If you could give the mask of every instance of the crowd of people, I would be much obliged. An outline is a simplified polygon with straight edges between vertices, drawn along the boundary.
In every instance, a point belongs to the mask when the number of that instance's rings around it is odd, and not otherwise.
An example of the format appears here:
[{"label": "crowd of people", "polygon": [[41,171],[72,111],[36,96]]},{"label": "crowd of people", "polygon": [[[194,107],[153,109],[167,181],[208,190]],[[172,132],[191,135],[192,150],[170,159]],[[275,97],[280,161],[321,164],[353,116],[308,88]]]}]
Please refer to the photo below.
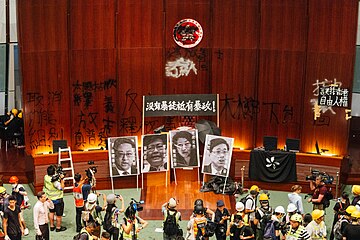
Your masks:
[{"label": "crowd of people", "polygon": [[[167,240],[186,239],[193,240],[213,238],[219,240],[232,239],[281,240],[336,239],[360,239],[360,185],[354,185],[351,190],[354,197],[350,202],[348,193],[344,192],[333,207],[334,213],[334,220],[331,226],[326,226],[324,219],[325,215],[327,188],[320,174],[309,183],[313,194],[306,200],[313,205],[313,211],[305,214],[301,192],[302,188],[298,185],[292,186],[291,191],[288,195],[288,206],[273,206],[268,193],[259,189],[256,185],[251,186],[247,194],[236,202],[235,211],[230,213],[223,200],[217,200],[215,212],[207,207],[202,199],[195,199],[192,215],[183,217],[177,208],[178,202],[175,198],[170,198],[168,202],[162,204],[161,210],[163,215],[163,239]],[[74,204],[76,212],[75,220],[77,233],[74,239],[86,240],[99,239],[138,239],[142,230],[147,227],[148,222],[140,217],[138,213],[142,208],[141,203],[132,199],[129,205],[125,207],[123,196],[111,193],[107,195],[94,191],[91,181],[77,173],[74,177],[75,181],[73,190]],[[63,196],[64,192],[64,177],[57,172],[56,166],[50,165],[44,178],[44,190],[37,193],[37,200],[33,208],[33,219],[36,239],[43,240],[50,240],[50,231],[61,232],[68,230],[62,222],[64,210]],[[18,240],[30,233],[23,218],[23,212],[29,205],[26,191],[16,176],[12,176],[8,182],[13,185],[11,194],[7,194],[6,189],[0,185],[0,208],[2,219],[2,233],[5,240]],[[186,228],[182,229],[180,223],[183,219],[187,221]]]}]

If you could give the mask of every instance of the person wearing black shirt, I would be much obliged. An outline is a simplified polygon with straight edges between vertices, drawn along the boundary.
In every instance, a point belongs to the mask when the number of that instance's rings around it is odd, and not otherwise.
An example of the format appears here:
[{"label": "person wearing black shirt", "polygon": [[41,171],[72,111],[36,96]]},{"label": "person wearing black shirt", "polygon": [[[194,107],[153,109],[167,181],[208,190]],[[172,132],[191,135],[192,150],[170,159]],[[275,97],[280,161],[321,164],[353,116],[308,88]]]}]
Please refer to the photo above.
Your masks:
[{"label": "person wearing black shirt", "polygon": [[3,228],[5,236],[4,240],[21,240],[24,230],[21,224],[20,223],[20,210],[19,206],[16,205],[16,199],[15,197],[11,195],[8,200],[9,200],[9,205],[8,207],[4,209]]},{"label": "person wearing black shirt", "polygon": [[340,218],[340,216],[344,215],[346,209],[350,204],[349,195],[345,192],[343,192],[341,197],[336,203],[333,209],[334,211],[334,216],[331,233],[330,236],[330,240],[333,240],[334,238],[334,226],[336,223]]},{"label": "person wearing black shirt", "polygon": [[227,236],[230,236],[230,240],[248,239],[253,240],[255,239],[255,236],[253,231],[250,226],[244,225],[244,223],[241,215],[237,215],[237,213],[234,217],[233,221],[230,222],[226,233]]},{"label": "person wearing black shirt", "polygon": [[215,223],[217,223],[216,232],[215,230],[216,239],[219,240],[224,240],[226,239],[227,221],[228,220],[230,219],[230,214],[227,208],[226,209],[223,200],[218,200],[217,203],[217,208],[215,212]]},{"label": "person wearing black shirt", "polygon": [[351,240],[360,239],[360,212],[358,211],[354,211],[351,215],[352,219],[352,223],[347,225],[346,226],[343,233],[343,239],[347,239]]}]

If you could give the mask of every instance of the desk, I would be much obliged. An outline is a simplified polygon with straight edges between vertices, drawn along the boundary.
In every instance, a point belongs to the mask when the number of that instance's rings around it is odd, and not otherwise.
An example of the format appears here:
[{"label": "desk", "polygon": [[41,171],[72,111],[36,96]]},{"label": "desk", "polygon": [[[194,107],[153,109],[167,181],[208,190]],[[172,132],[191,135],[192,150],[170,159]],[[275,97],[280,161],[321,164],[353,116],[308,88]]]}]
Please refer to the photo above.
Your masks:
[{"label": "desk", "polygon": [[253,180],[267,182],[288,182],[297,181],[296,168],[296,157],[295,153],[291,152],[277,151],[253,150],[250,154],[249,179]]}]

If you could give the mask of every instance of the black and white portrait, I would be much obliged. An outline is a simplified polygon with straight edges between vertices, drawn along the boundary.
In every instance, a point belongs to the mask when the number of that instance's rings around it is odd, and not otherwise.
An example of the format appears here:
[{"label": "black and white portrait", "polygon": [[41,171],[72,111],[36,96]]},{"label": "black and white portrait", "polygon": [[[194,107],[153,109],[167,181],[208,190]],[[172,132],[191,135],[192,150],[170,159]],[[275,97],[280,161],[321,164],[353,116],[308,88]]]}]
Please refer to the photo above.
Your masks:
[{"label": "black and white portrait", "polygon": [[110,176],[113,177],[122,176],[135,175],[139,174],[139,168],[137,136],[128,136],[126,137],[116,137],[108,138],[109,154]]},{"label": "black and white portrait", "polygon": [[234,138],[221,137],[213,135],[206,135],[205,145],[202,172],[207,174],[221,176],[228,176],[230,167]]},{"label": "black and white portrait", "polygon": [[142,135],[142,172],[144,173],[149,172],[168,171],[168,134],[152,134],[150,135]]},{"label": "black and white portrait", "polygon": [[173,168],[194,167],[199,167],[199,152],[198,135],[197,128],[193,130],[173,130],[169,132],[170,136],[170,142],[171,162]]}]

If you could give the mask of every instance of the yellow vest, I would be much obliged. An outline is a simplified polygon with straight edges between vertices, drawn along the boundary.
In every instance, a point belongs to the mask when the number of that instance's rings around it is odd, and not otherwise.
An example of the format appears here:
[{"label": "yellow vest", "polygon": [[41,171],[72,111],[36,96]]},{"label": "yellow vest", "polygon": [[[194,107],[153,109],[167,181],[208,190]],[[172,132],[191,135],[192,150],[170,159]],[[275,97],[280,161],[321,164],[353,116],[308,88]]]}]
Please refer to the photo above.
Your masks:
[{"label": "yellow vest", "polygon": [[87,232],[85,228],[83,228],[80,232],[80,234],[85,233],[88,235],[88,240],[93,240],[94,239],[92,235]]},{"label": "yellow vest", "polygon": [[63,191],[58,189],[54,187],[54,185],[51,181],[51,176],[47,175],[45,175],[44,178],[44,185],[43,190],[47,195],[49,199],[54,200],[60,199],[63,198]]}]

